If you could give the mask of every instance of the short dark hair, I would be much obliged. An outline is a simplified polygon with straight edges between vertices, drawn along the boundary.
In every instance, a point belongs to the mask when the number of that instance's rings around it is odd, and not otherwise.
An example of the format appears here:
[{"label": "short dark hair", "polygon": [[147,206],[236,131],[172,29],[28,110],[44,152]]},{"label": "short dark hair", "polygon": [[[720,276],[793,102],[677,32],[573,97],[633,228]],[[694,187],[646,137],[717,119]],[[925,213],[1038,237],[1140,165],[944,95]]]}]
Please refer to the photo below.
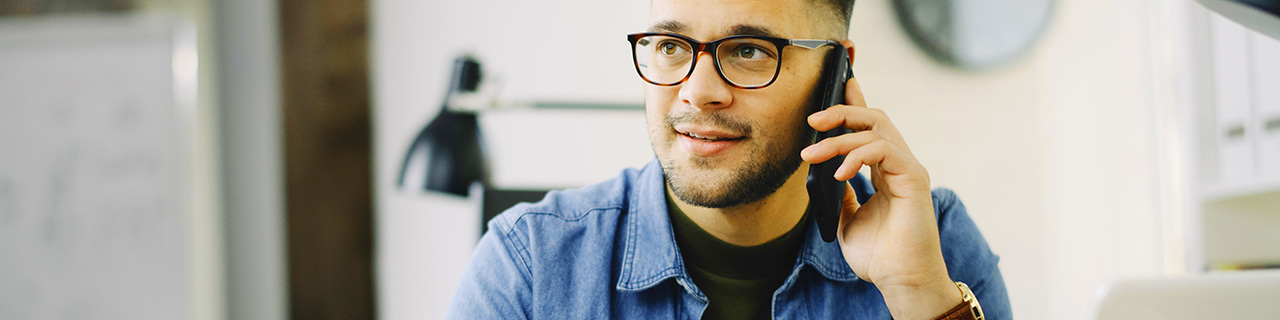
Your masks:
[{"label": "short dark hair", "polygon": [[837,35],[842,39],[847,36],[855,0],[808,0],[812,1],[816,8],[821,13],[825,13],[831,24],[839,30]]}]

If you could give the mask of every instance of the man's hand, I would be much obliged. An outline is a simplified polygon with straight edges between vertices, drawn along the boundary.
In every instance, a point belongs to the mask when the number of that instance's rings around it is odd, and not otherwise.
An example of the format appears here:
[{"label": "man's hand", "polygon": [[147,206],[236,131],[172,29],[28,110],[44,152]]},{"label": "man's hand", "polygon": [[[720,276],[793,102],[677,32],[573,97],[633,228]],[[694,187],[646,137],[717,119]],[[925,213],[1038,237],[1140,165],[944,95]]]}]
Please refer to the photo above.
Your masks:
[{"label": "man's hand", "polygon": [[[835,175],[836,180],[851,179],[863,165],[871,166],[871,183],[876,191],[866,204],[859,206],[851,186],[847,189],[837,237],[848,265],[859,277],[876,285],[895,319],[932,319],[963,301],[958,290],[949,277],[941,251],[938,230],[933,208],[928,172],[914,157],[897,129],[882,110],[868,108],[856,79],[850,79],[846,88],[847,105],[836,105],[808,117],[808,125],[821,132],[840,126],[851,129],[852,133],[826,139],[804,149],[801,154],[802,158],[811,163],[823,162],[839,154],[848,154]],[[852,49],[852,42],[846,39],[842,44]]]}]

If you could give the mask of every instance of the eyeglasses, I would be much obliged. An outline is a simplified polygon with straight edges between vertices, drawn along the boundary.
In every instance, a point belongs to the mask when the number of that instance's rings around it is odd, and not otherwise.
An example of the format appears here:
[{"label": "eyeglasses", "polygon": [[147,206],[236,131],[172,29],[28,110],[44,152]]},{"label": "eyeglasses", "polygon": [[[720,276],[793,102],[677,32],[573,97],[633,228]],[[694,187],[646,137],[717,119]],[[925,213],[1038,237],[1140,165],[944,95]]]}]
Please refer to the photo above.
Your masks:
[{"label": "eyeglasses", "polygon": [[775,81],[780,70],[783,48],[790,45],[811,49],[816,49],[826,45],[841,46],[838,42],[830,40],[798,39],[785,39],[772,37],[745,35],[730,36],[709,42],[703,43],[682,35],[669,33],[637,33],[627,35],[633,49],[633,61],[641,78],[652,84],[660,86],[675,86],[687,81],[695,67],[699,53],[704,51],[712,55],[715,68],[722,79],[733,87],[745,89],[753,89],[766,87]]}]

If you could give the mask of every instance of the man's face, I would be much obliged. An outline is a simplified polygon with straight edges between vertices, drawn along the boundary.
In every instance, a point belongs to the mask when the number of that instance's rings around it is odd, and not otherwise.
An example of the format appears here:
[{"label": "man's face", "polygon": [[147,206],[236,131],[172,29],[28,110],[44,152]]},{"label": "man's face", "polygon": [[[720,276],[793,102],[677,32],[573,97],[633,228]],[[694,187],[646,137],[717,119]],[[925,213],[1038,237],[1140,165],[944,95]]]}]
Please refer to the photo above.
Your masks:
[{"label": "man's face", "polygon": [[[646,84],[647,121],[653,147],[674,194],[684,202],[703,207],[723,208],[755,202],[773,193],[802,166],[799,151],[810,143],[812,132],[806,123],[812,91],[819,77],[823,55],[830,47],[813,50],[790,46],[784,49],[777,81],[767,87],[756,89],[738,89],[726,84],[716,72],[711,54],[700,54],[693,72],[687,81],[677,86],[659,86]],[[812,4],[807,0],[754,1],[748,0],[653,0],[651,11],[651,31],[677,33],[705,42],[733,35],[752,28],[775,37],[793,39],[813,39],[824,38],[816,25],[821,19],[810,14]]]}]

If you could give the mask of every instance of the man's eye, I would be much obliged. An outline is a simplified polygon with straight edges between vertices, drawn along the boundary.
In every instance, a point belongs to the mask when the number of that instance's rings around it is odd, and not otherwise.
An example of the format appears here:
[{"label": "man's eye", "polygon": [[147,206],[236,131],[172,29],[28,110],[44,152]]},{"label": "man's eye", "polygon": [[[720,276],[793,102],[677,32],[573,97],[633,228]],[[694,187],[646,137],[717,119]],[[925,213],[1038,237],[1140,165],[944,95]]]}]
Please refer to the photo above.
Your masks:
[{"label": "man's eye", "polygon": [[745,46],[739,49],[733,54],[738,57],[748,59],[763,58],[767,55],[759,49],[761,48]]},{"label": "man's eye", "polygon": [[677,45],[673,43],[664,43],[660,45],[660,49],[663,54],[671,55],[676,53],[678,49],[679,49]]}]

